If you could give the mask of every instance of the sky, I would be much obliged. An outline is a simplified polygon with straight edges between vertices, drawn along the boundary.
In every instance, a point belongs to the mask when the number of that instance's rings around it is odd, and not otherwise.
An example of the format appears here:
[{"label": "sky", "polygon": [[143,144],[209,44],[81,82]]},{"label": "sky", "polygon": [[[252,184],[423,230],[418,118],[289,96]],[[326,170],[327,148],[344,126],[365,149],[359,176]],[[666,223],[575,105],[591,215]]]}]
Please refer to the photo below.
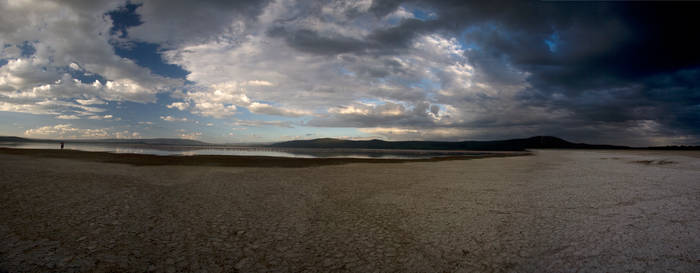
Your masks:
[{"label": "sky", "polygon": [[486,140],[551,135],[578,142],[632,145],[700,145],[700,42],[697,34],[699,3],[474,1],[411,1],[387,0],[329,1],[180,0],[116,1],[74,0],[68,1],[0,0],[0,134],[34,138],[185,138],[217,143],[268,142],[326,137],[352,139],[417,140]]}]

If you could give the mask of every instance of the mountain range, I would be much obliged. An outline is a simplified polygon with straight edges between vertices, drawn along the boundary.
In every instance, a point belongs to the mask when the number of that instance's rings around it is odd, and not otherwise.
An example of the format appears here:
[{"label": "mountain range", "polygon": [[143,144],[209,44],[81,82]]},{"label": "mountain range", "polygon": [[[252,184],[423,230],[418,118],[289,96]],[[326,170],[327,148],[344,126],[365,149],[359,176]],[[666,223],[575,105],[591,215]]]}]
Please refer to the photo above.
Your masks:
[{"label": "mountain range", "polygon": [[375,140],[345,140],[329,138],[324,138],[308,140],[299,140],[276,143],[269,146],[284,148],[350,148],[373,149],[408,149],[431,150],[477,150],[500,151],[519,151],[527,149],[541,149],[546,148],[569,149],[631,149],[626,146],[604,145],[598,145],[579,143],[573,143],[556,137],[548,136],[536,136],[528,138],[490,141],[469,141],[453,142],[431,141],[386,141],[374,139]]},{"label": "mountain range", "polygon": [[[536,136],[528,138],[488,141],[464,141],[458,142],[436,141],[387,141],[375,139],[371,140],[346,140],[331,138],[322,138],[307,140],[297,140],[266,144],[250,144],[245,146],[254,146],[278,148],[314,148],[337,149],[390,149],[413,150],[471,150],[494,151],[520,151],[528,149],[643,149],[666,150],[700,150],[700,146],[668,146],[646,147],[633,147],[617,145],[603,145],[597,144],[575,143],[553,136]],[[69,143],[112,144],[147,145],[207,146],[242,146],[230,144],[225,145],[215,144],[194,140],[166,138],[142,139],[98,139],[64,140],[33,139],[10,136],[0,136],[0,142],[30,142],[55,143],[63,141]]]}]

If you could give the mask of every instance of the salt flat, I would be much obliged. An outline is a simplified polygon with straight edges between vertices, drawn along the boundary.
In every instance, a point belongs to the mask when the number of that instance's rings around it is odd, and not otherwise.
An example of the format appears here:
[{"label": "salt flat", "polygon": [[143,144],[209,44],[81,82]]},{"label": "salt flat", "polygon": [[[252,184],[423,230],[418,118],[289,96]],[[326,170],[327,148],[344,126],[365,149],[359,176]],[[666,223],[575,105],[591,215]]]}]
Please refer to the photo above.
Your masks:
[{"label": "salt flat", "polygon": [[325,272],[329,271],[380,272],[555,272],[593,271],[608,272],[700,272],[700,152],[636,151],[538,150],[531,156],[406,163],[360,163],[292,168],[267,167],[143,166],[0,153],[0,271],[16,272],[79,271],[231,272],[236,271]]}]

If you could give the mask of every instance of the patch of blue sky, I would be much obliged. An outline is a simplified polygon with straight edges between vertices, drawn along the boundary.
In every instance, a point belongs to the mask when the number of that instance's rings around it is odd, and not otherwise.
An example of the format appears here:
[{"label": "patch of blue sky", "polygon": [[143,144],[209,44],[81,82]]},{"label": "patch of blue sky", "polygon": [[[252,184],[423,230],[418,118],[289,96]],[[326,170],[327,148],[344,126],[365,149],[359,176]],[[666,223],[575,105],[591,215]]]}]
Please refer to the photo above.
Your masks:
[{"label": "patch of blue sky", "polygon": [[342,66],[338,68],[338,72],[343,75],[348,76],[355,77],[356,75],[356,73],[352,71],[348,70]]},{"label": "patch of blue sky", "polygon": [[459,35],[457,39],[462,49],[467,50],[472,50],[477,51],[481,50],[481,48],[478,43],[475,42],[467,38],[469,31],[465,30]]},{"label": "patch of blue sky", "polygon": [[[167,77],[184,79],[189,72],[176,65],[165,63],[159,50],[160,46],[157,44],[142,42],[128,42],[122,45],[119,41],[114,41],[113,45],[115,53],[122,58],[127,58],[132,60],[139,65],[148,68],[155,74]],[[107,13],[113,21],[113,25],[110,31],[112,35],[118,34],[118,38],[127,38],[128,34],[128,28],[142,24],[140,17],[136,10],[141,4],[132,4],[128,1],[126,5],[118,9]]]},{"label": "patch of blue sky", "polygon": [[[427,21],[437,19],[437,14],[432,10],[422,8],[412,4],[403,4],[399,7],[404,11],[408,12],[412,14],[412,18],[423,21]],[[398,25],[401,21],[405,19],[401,16],[389,16],[386,22],[393,26]]]},{"label": "patch of blue sky", "polygon": [[409,9],[413,14],[415,18],[423,21],[427,21],[437,19],[437,13],[433,11],[428,9],[424,9],[415,7],[410,9]]},{"label": "patch of blue sky", "polygon": [[64,67],[65,71],[71,75],[74,79],[77,79],[83,83],[93,83],[98,80],[101,84],[105,84],[106,83],[106,79],[100,75],[98,74],[90,73],[86,73],[82,71],[78,70],[71,69],[68,67]]},{"label": "patch of blue sky", "polygon": [[[469,35],[475,32],[481,31],[485,28],[484,26],[480,25],[472,25],[462,30],[457,38],[462,48],[462,49],[469,50],[481,50],[481,48],[478,43],[475,42],[471,40],[469,40]],[[492,25],[485,27],[487,28],[494,28],[496,27]]]},{"label": "patch of blue sky", "polygon": [[0,111],[0,120],[5,121],[0,123],[0,131],[7,135],[19,136],[23,136],[26,130],[46,126],[60,124],[58,120],[51,122],[52,116],[48,115],[40,115],[27,113],[13,112],[8,112]]},{"label": "patch of blue sky", "polygon": [[386,103],[386,102],[387,101],[378,99],[372,98],[362,98],[358,100],[360,103],[372,105],[382,105]]},{"label": "patch of blue sky", "polygon": [[463,47],[463,49],[481,50],[481,46],[473,41],[470,41],[469,38],[470,34],[477,32],[491,32],[492,35],[498,36],[498,38],[511,42],[515,42],[512,35],[507,31],[497,24],[493,23],[485,23],[483,24],[473,25],[466,28],[460,33],[458,40]]},{"label": "patch of blue sky", "polygon": [[105,114],[110,114],[114,116],[114,118],[121,118],[121,121],[130,124],[137,124],[140,122],[152,122],[154,123],[163,122],[160,118],[160,116],[171,116],[179,118],[184,117],[191,121],[194,116],[187,111],[180,111],[176,109],[167,108],[165,105],[169,104],[168,102],[172,100],[168,94],[162,93],[156,95],[157,102],[149,103],[145,103],[125,101],[116,102],[112,101],[104,105],[96,105],[106,109]]},{"label": "patch of blue sky", "polygon": [[559,33],[555,31],[555,32],[548,37],[548,39],[545,39],[544,42],[547,46],[550,52],[554,53],[558,51],[559,50],[559,46],[561,42],[559,35]]},{"label": "patch of blue sky", "polygon": [[140,18],[140,15],[135,11],[142,4],[133,4],[128,1],[125,6],[121,7],[118,9],[107,13],[106,15],[110,16],[113,22],[113,26],[110,30],[110,34],[114,35],[118,33],[120,38],[123,38],[127,36],[127,29],[130,27],[137,26],[143,23]]},{"label": "patch of blue sky", "polygon": [[[0,67],[3,66],[9,62],[7,59],[0,58]],[[3,50],[5,49],[14,46],[11,44],[4,44],[3,46]]]},{"label": "patch of blue sky", "polygon": [[25,41],[21,44],[17,45],[17,48],[19,48],[21,57],[24,58],[31,57],[36,51],[35,47],[33,45],[30,41]]},{"label": "patch of blue sky", "polygon": [[[28,41],[24,41],[23,43],[15,45],[11,44],[4,44],[2,49],[6,49],[11,47],[15,47],[19,49],[20,51],[20,58],[28,58],[32,56],[33,56],[36,51],[36,50],[32,42]],[[10,59],[6,59],[0,58],[0,66],[2,66],[8,63]]]},{"label": "patch of blue sky", "polygon": [[148,68],[155,74],[160,75],[165,77],[185,79],[189,72],[176,65],[165,63],[159,50],[159,45],[157,44],[141,42],[133,42],[127,47],[114,46],[114,49],[116,54],[121,57],[130,59],[140,66]]},{"label": "patch of blue sky", "polygon": [[441,86],[440,82],[431,80],[432,79],[425,78],[421,78],[419,81],[410,83],[409,82],[408,86],[414,88],[419,88],[428,91],[435,91],[440,90]]}]

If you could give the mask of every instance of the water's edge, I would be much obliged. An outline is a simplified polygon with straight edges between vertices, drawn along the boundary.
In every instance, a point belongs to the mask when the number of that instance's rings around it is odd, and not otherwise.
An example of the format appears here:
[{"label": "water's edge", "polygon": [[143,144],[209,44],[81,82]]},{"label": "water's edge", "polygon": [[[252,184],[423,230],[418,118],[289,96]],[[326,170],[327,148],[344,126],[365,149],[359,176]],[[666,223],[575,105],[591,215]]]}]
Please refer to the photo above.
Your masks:
[{"label": "water's edge", "polygon": [[[228,156],[253,156],[299,158],[345,158],[368,159],[428,159],[438,157],[465,156],[477,156],[487,154],[494,154],[494,152],[465,151],[417,150],[360,149],[314,149],[292,148],[255,147],[229,146],[190,146],[170,145],[114,144],[72,143],[65,144],[65,149],[90,152],[103,152],[119,154],[141,154],[165,156],[223,155]],[[31,149],[60,150],[60,144],[35,142],[31,143],[13,142],[0,142],[0,147],[16,149]]]}]

